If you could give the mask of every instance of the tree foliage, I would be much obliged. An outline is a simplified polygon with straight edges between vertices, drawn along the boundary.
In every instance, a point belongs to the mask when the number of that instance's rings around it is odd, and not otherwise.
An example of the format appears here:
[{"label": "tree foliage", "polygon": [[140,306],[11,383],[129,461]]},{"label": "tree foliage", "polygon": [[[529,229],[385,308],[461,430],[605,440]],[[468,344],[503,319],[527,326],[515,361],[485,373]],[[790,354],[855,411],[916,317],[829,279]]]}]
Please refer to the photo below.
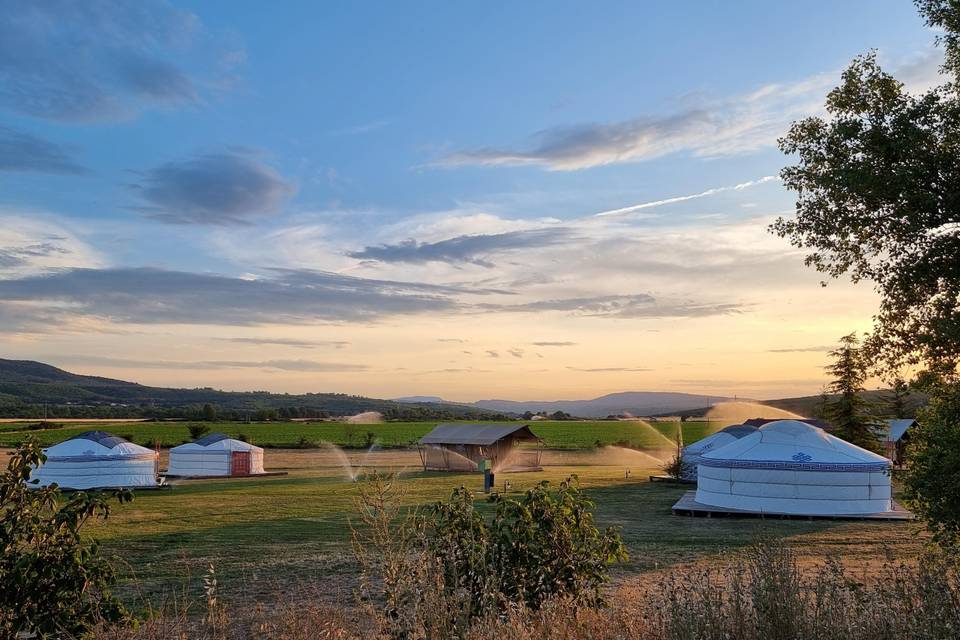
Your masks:
[{"label": "tree foliage", "polygon": [[922,0],[917,4],[930,25],[948,29],[942,39],[947,49],[946,84],[916,96],[905,91],[903,84],[882,70],[873,52],[855,59],[843,75],[841,84],[827,96],[827,118],[811,117],[795,123],[780,143],[783,152],[797,156],[798,163],[781,171],[785,186],[797,193],[796,217],[776,220],[771,229],[798,247],[810,250],[805,262],[833,278],[848,275],[855,281],[872,281],[882,298],[868,346],[891,368],[907,363],[956,362],[960,356],[960,94],[951,82],[960,70],[958,48],[960,5],[952,0]]},{"label": "tree foliage", "polygon": [[[45,456],[37,445],[31,442],[23,445],[15,452],[6,471],[0,474],[0,595],[0,637],[56,637],[79,636],[98,620],[117,620],[125,615],[123,608],[110,594],[109,588],[114,579],[114,569],[100,556],[98,544],[81,540],[81,529],[89,520],[108,517],[111,509],[107,500],[100,492],[77,492],[63,497],[57,487],[27,488],[31,470],[45,461]],[[121,503],[131,499],[130,492],[121,491],[114,495]]]},{"label": "tree foliage", "polygon": [[856,334],[852,333],[841,338],[839,347],[829,353],[834,362],[826,368],[833,378],[827,389],[833,396],[828,398],[824,407],[824,415],[834,427],[836,435],[856,445],[872,451],[880,449],[877,434],[878,424],[870,411],[870,404],[863,396],[867,366]]},{"label": "tree foliage", "polygon": [[798,163],[781,171],[785,186],[797,193],[796,217],[776,220],[771,230],[808,252],[805,262],[833,279],[848,274],[853,281],[871,281],[882,299],[867,346],[872,365],[889,373],[911,364],[925,367],[913,383],[930,394],[930,406],[918,415],[919,427],[911,433],[910,464],[905,481],[913,507],[940,539],[960,538],[960,385],[956,375],[960,356],[960,3],[956,0],[915,0],[918,9],[946,51],[941,86],[911,95],[897,79],[882,70],[874,52],[857,58],[842,75],[842,83],[827,96],[827,117],[811,117],[795,123],[779,144],[785,153],[795,155]]},{"label": "tree foliage", "polygon": [[899,419],[910,418],[913,411],[910,395],[910,389],[909,385],[903,378],[898,375],[891,382],[891,387],[884,400],[887,412],[891,418]]},{"label": "tree foliage", "polygon": [[929,528],[940,542],[951,546],[960,544],[960,382],[955,378],[940,378],[929,375],[924,377],[927,390],[932,394],[929,404],[918,412],[918,424],[911,430],[908,451],[910,463],[905,473],[904,484],[905,493],[915,513],[926,521]]}]

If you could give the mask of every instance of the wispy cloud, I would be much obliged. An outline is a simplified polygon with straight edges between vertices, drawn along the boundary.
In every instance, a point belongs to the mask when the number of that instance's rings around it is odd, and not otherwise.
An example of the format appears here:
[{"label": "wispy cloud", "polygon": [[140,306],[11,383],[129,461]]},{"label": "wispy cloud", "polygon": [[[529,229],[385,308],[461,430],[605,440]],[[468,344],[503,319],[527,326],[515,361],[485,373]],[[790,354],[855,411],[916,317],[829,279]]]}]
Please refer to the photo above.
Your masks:
[{"label": "wispy cloud", "polygon": [[477,307],[500,312],[524,312],[528,313],[550,311],[568,312],[573,315],[601,317],[634,318],[702,317],[742,313],[745,309],[744,305],[736,303],[716,303],[689,301],[660,301],[648,294],[636,294],[632,295],[615,295],[553,299],[519,304],[501,304],[481,303]]},{"label": "wispy cloud", "polygon": [[175,8],[161,0],[144,0],[132,3],[110,0],[86,0],[82,2],[55,0],[48,2],[28,2],[0,11],[0,105],[29,116],[73,122],[127,119],[143,108],[197,103],[202,100],[200,87],[222,87],[232,83],[235,65],[244,59],[243,51],[220,40],[193,13]]},{"label": "wispy cloud", "polygon": [[178,361],[130,359],[93,355],[61,356],[58,361],[123,368],[170,369],[174,370],[195,369],[204,370],[227,369],[267,369],[302,372],[356,372],[369,370],[368,365],[334,362],[324,362],[309,360],[286,360],[280,359],[257,361],[225,361],[221,360],[199,361]]},{"label": "wispy cloud", "polygon": [[396,244],[366,247],[362,250],[350,252],[348,256],[357,259],[393,263],[397,262],[410,263],[444,262],[455,263],[469,263],[488,268],[496,266],[484,257],[492,253],[500,253],[554,245],[571,241],[571,230],[563,228],[551,228],[510,232],[490,235],[463,235],[436,242],[425,243],[412,239]]},{"label": "wispy cloud", "polygon": [[0,210],[0,283],[5,278],[14,278],[52,272],[75,266],[94,267],[103,264],[103,258],[80,237],[56,219],[37,212],[24,212],[7,214]]},{"label": "wispy cloud", "polygon": [[577,342],[567,341],[537,341],[530,344],[542,347],[568,347],[577,345]]},{"label": "wispy cloud", "polygon": [[430,312],[453,312],[461,306],[452,294],[465,292],[452,287],[359,278],[322,272],[286,271],[269,278],[252,279],[145,268],[117,268],[113,269],[73,269],[0,281],[0,308],[6,308],[8,315],[18,311],[21,318],[31,312],[48,319],[50,309],[57,309],[61,323],[82,316],[102,318],[115,323],[153,324],[166,323],[247,326],[284,323],[305,324],[320,322],[370,322],[389,316]]},{"label": "wispy cloud", "polygon": [[331,347],[339,349],[349,346],[351,343],[348,341],[331,341],[323,340],[319,341],[277,338],[236,337],[234,338],[218,338],[218,340],[239,344],[282,346],[311,349],[319,347]]},{"label": "wispy cloud", "polygon": [[31,172],[57,174],[82,174],[88,171],[74,161],[63,147],[47,140],[0,125],[0,171]]},{"label": "wispy cloud", "polygon": [[330,131],[330,135],[337,136],[345,136],[365,134],[380,129],[389,125],[391,121],[387,119],[378,119],[371,121],[344,127]]},{"label": "wispy cloud", "polygon": [[181,161],[168,163],[144,172],[139,183],[131,186],[145,203],[137,209],[150,217],[164,222],[186,224],[245,224],[255,218],[276,212],[284,201],[292,195],[294,188],[273,169],[248,155],[236,152],[226,152],[199,156]]},{"label": "wispy cloud", "polygon": [[834,349],[836,347],[826,346],[810,346],[808,347],[783,348],[769,349],[768,352],[773,353],[791,353],[814,352],[828,352]]},{"label": "wispy cloud", "polygon": [[592,373],[615,372],[646,372],[653,371],[653,369],[636,367],[609,367],[587,368],[583,368],[568,366],[567,369],[574,371]]}]

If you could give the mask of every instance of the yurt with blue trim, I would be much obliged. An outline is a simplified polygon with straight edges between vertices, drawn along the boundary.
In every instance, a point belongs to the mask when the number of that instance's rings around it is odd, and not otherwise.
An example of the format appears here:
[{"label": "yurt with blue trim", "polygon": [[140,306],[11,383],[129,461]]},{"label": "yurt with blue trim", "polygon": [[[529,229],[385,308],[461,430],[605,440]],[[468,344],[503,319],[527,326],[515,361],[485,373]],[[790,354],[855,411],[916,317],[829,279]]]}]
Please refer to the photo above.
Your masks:
[{"label": "yurt with blue trim", "polygon": [[743,424],[729,426],[683,448],[681,453],[682,467],[682,479],[697,481],[697,469],[701,458],[705,454],[719,449],[757,431],[757,427]]},{"label": "yurt with blue trim", "polygon": [[263,449],[221,433],[211,433],[193,442],[174,447],[170,450],[169,465],[166,475],[170,477],[239,477],[265,474],[263,463]]},{"label": "yurt with blue trim", "polygon": [[144,488],[157,486],[158,454],[152,450],[133,443],[104,431],[88,431],[44,450],[46,461],[31,473],[31,486],[44,487],[55,484],[64,489],[84,490],[89,489]]},{"label": "yurt with blue trim", "polygon": [[766,424],[753,433],[714,451],[705,452],[699,460],[696,502],[713,507],[764,514],[833,516],[880,514],[892,511],[890,460],[842,440],[813,425],[794,420],[780,420]]}]

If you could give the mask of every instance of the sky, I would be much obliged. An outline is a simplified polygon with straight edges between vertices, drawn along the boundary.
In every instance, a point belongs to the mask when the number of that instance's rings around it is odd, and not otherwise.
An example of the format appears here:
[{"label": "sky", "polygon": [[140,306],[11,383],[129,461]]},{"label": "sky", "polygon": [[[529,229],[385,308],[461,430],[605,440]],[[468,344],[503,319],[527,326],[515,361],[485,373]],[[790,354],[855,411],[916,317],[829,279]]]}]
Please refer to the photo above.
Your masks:
[{"label": "sky", "polygon": [[453,400],[587,398],[618,391],[665,390],[767,399],[820,392],[828,351],[844,333],[868,330],[878,301],[868,285],[830,282],[803,266],[803,253],[766,230],[771,221],[793,213],[794,199],[776,177],[792,161],[775,146],[792,121],[823,113],[824,98],[852,58],[875,48],[884,67],[916,91],[935,84],[942,55],[907,0],[772,2],[378,2],[316,3],[0,0],[0,357],[43,361],[73,371],[168,386],[356,393],[378,397],[434,395]]}]

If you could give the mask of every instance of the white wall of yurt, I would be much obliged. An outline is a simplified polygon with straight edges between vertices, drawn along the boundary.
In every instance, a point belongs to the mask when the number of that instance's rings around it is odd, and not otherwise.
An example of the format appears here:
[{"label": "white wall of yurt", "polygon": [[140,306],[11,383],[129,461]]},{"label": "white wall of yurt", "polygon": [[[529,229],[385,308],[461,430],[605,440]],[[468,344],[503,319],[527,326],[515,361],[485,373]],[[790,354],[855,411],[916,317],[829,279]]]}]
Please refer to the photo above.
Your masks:
[{"label": "white wall of yurt", "polygon": [[193,477],[220,476],[233,476],[234,453],[249,457],[249,470],[245,475],[255,475],[265,473],[263,462],[263,449],[220,433],[214,433],[203,437],[194,442],[171,448],[168,468],[166,474],[170,476]]},{"label": "white wall of yurt", "polygon": [[31,486],[44,487],[55,484],[64,489],[78,489],[141,488],[157,486],[157,467],[158,453],[103,431],[92,431],[80,434],[68,440],[45,449],[46,461],[31,473]]},{"label": "white wall of yurt", "polygon": [[892,508],[890,462],[884,457],[856,446],[829,434],[817,427],[794,420],[781,420],[764,425],[755,433],[702,456],[699,463],[696,501],[704,505],[760,513],[799,515],[860,515],[889,512]]}]

